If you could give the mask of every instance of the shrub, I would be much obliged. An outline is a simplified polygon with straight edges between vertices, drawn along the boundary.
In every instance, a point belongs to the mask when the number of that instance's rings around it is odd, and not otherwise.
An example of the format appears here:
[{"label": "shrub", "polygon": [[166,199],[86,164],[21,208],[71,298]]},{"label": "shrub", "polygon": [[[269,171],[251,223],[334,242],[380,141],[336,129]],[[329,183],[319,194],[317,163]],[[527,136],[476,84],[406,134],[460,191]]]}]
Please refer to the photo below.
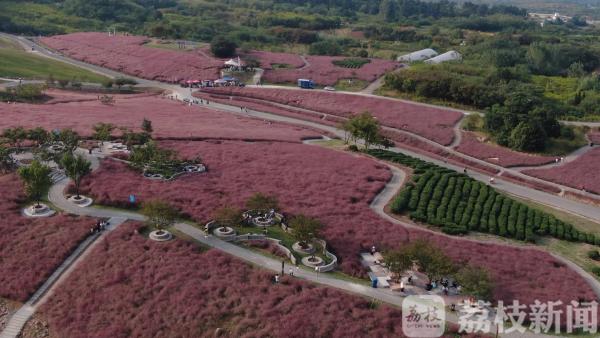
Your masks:
[{"label": "shrub", "polygon": [[587,252],[588,257],[593,260],[597,260],[596,261],[600,260],[600,252],[597,250],[591,250]]},{"label": "shrub", "polygon": [[360,68],[364,65],[371,62],[369,59],[363,58],[344,58],[346,59],[332,61],[333,64],[340,67],[347,68],[357,69]]}]

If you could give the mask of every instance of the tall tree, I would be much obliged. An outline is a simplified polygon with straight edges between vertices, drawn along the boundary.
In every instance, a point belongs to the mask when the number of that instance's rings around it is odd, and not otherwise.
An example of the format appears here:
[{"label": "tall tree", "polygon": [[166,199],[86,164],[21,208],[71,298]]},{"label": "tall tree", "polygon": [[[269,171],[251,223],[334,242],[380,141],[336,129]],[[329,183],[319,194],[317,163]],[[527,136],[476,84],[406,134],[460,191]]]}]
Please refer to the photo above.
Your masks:
[{"label": "tall tree", "polygon": [[20,168],[18,172],[25,185],[25,192],[29,199],[35,202],[39,205],[42,196],[47,193],[52,183],[50,175],[51,171],[51,168],[34,159],[34,161],[29,166]]},{"label": "tall tree", "polygon": [[160,230],[165,228],[173,224],[176,220],[178,216],[177,210],[167,203],[163,201],[159,200],[153,200],[143,203],[141,212],[147,219],[147,224],[151,226],[155,227]]},{"label": "tall tree", "polygon": [[14,167],[15,165],[13,160],[11,156],[11,152],[9,148],[4,146],[5,145],[0,144],[0,172],[5,173],[11,171]]},{"label": "tall tree", "polygon": [[318,237],[323,226],[319,221],[313,218],[300,214],[291,219],[290,224],[291,229],[292,227],[292,233],[293,237],[297,240],[302,248],[307,248],[310,241]]},{"label": "tall tree", "polygon": [[462,291],[466,294],[471,295],[480,300],[489,301],[491,300],[494,286],[493,281],[488,272],[482,268],[470,266],[465,266],[459,270],[455,277],[456,281],[461,285]]},{"label": "tall tree", "polygon": [[76,196],[80,198],[80,186],[82,178],[89,174],[91,171],[91,162],[87,160],[81,155],[77,155],[75,156],[71,153],[67,153],[62,157],[61,163],[68,177],[74,181],[76,192]]},{"label": "tall tree", "polygon": [[219,226],[224,228],[229,227],[231,228],[239,225],[243,220],[242,216],[242,212],[238,209],[230,206],[225,206],[215,211],[214,216],[214,220]]},{"label": "tall tree", "polygon": [[102,142],[108,141],[112,138],[112,133],[116,127],[116,126],[110,123],[105,123],[101,122],[96,124],[93,127],[94,132],[92,136],[92,138],[93,138]]},{"label": "tall tree", "polygon": [[153,128],[151,120],[144,118],[141,125],[142,131],[150,135],[153,131]]},{"label": "tall tree", "polygon": [[397,1],[398,0],[383,0],[380,5],[380,7],[379,12],[382,18],[387,22],[394,22],[398,20],[399,16],[399,5]]}]

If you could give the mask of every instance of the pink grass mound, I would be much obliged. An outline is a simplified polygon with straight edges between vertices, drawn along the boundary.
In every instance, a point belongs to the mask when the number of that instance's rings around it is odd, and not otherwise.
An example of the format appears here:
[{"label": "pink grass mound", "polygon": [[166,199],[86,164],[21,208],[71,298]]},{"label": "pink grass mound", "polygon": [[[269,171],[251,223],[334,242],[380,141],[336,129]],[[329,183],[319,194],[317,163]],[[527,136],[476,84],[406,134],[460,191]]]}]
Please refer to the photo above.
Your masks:
[{"label": "pink grass mound", "polygon": [[318,287],[300,280],[286,277],[278,284],[271,284],[273,273],[253,267],[216,250],[202,252],[195,246],[182,240],[156,244],[135,233],[133,226],[124,225],[99,244],[65,282],[68,287],[59,288],[41,310],[48,322],[52,333],[59,337],[78,337],[91,336],[100,338],[139,337],[214,337],[217,330],[227,337],[304,337],[308,336],[323,337],[402,337],[400,311],[386,306],[370,309],[369,300],[331,289]]},{"label": "pink grass mound", "polygon": [[14,174],[0,176],[0,233],[0,297],[22,302],[26,301],[87,235],[93,221],[85,218],[58,215],[50,218],[32,220],[21,215],[21,206],[25,200],[23,195],[21,182]]},{"label": "pink grass mound", "polygon": [[319,85],[328,86],[335,85],[339,80],[346,79],[358,79],[368,82],[372,82],[382,76],[387,72],[395,69],[401,65],[394,61],[379,59],[370,59],[370,62],[357,69],[352,69],[338,66],[332,63],[346,58],[344,57],[318,56],[306,56],[307,64],[301,68],[291,69],[283,69],[267,70],[264,75],[264,80],[273,83],[294,83],[300,78],[311,79]]},{"label": "pink grass mound", "polygon": [[[188,157],[200,156],[209,169],[206,174],[185,176],[171,182],[153,182],[145,179],[122,163],[111,161],[103,162],[101,168],[82,184],[84,192],[95,196],[100,203],[121,206],[128,205],[128,194],[134,194],[142,201],[159,196],[168,201],[199,222],[207,222],[215,209],[224,205],[233,205],[242,208],[247,197],[256,192],[271,194],[277,197],[284,213],[291,214],[301,213],[318,218],[326,225],[322,234],[341,261],[341,270],[352,275],[365,275],[357,256],[360,252],[369,250],[373,244],[380,248],[397,248],[411,240],[424,237],[436,243],[456,262],[466,262],[488,268],[496,284],[494,298],[509,301],[516,299],[562,300],[567,301],[581,298],[590,299],[596,296],[585,281],[574,272],[544,252],[487,243],[483,244],[432,233],[383,220],[369,208],[369,204],[390,177],[389,169],[373,160],[308,145],[272,143],[255,144],[236,142],[162,142],[163,146],[178,149],[181,155]],[[533,287],[522,287],[526,284]]]},{"label": "pink grass mound", "polygon": [[305,138],[318,137],[320,133],[304,127],[293,126],[285,123],[269,122],[195,106],[190,106],[155,95],[115,95],[115,105],[103,105],[97,98],[98,94],[86,94],[61,91],[47,91],[54,98],[47,104],[12,104],[0,103],[0,130],[11,127],[19,126],[34,128],[40,126],[50,130],[58,128],[72,128],[83,135],[89,136],[93,133],[92,126],[99,122],[107,122],[137,130],[145,117],[153,121],[154,137],[165,138],[220,138],[244,140],[272,140],[298,142]]},{"label": "pink grass mound", "polygon": [[458,151],[462,153],[485,161],[490,163],[499,165],[503,167],[528,166],[538,166],[554,162],[555,157],[532,155],[511,150],[506,148],[486,143],[479,140],[475,134],[468,132],[463,132],[463,137],[461,142],[456,149]]},{"label": "pink grass mound", "polygon": [[109,36],[105,33],[85,32],[41,38],[41,42],[47,46],[75,59],[108,68],[131,75],[147,79],[175,83],[188,79],[213,80],[219,77],[219,71],[223,64],[222,60],[207,55],[201,51],[187,52],[181,52],[142,46],[148,39],[141,36]]},{"label": "pink grass mound", "polygon": [[258,88],[220,88],[206,90],[211,93],[240,96],[264,100],[347,118],[353,115],[368,111],[376,117],[382,125],[408,131],[419,135],[444,145],[450,144],[454,137],[453,126],[463,117],[460,112],[396,100],[377,97],[359,95],[292,89]]},{"label": "pink grass mound", "polygon": [[580,189],[600,195],[600,179],[598,176],[597,170],[600,165],[600,148],[594,148],[573,161],[556,167],[545,169],[533,169],[524,171],[525,174],[556,183],[565,185],[576,189]]}]

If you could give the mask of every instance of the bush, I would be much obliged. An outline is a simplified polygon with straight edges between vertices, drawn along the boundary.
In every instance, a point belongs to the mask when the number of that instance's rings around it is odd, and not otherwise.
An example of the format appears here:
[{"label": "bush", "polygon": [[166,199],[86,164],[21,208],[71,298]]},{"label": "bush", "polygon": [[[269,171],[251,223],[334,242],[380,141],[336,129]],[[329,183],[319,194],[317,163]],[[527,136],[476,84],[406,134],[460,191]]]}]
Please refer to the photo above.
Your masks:
[{"label": "bush", "polygon": [[237,46],[236,42],[230,40],[222,36],[217,36],[212,40],[211,45],[211,51],[214,56],[221,58],[228,58],[234,56],[236,52]]},{"label": "bush", "polygon": [[598,261],[599,259],[600,261],[600,252],[597,250],[589,250],[587,254],[590,259]]},{"label": "bush", "polygon": [[346,68],[357,69],[362,67],[362,66],[371,62],[371,60],[364,58],[346,58],[342,60],[336,60],[332,61],[333,64],[340,67]]}]

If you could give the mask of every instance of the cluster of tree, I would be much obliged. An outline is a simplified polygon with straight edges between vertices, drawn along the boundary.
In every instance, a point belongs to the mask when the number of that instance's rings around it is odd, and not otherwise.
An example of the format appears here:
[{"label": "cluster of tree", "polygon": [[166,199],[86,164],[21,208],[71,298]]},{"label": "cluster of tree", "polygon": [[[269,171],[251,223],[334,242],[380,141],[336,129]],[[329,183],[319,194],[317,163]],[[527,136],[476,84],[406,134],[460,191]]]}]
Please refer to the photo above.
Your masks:
[{"label": "cluster of tree", "polygon": [[439,248],[424,240],[417,240],[404,245],[399,249],[384,252],[384,259],[386,264],[395,275],[399,278],[405,273],[415,268],[426,275],[430,281],[438,281],[444,278],[448,279],[453,278],[461,287],[463,294],[469,295],[481,300],[491,301],[493,293],[494,285],[489,273],[483,268],[466,265],[460,266],[456,264]]},{"label": "cluster of tree", "polygon": [[486,4],[476,4],[469,2],[460,5],[454,2],[446,1],[440,1],[432,2],[417,0],[380,0],[375,2],[379,2],[378,14],[387,22],[393,22],[405,17],[431,17],[435,18],[448,17],[459,17],[484,16],[498,14],[502,14],[525,17],[526,11],[517,7],[501,5],[489,6]]},{"label": "cluster of tree", "polygon": [[406,155],[382,150],[373,150],[368,153],[379,158],[399,163],[414,168],[413,181],[404,188],[394,200],[391,207],[394,213],[409,213],[414,220],[438,226],[444,231],[451,234],[459,234],[474,231],[493,234],[525,241],[534,242],[537,236],[549,236],[570,241],[600,245],[600,237],[578,230],[570,224],[564,222],[551,215],[518,202],[509,197],[499,193],[491,187],[464,175],[410,157]]},{"label": "cluster of tree", "polygon": [[0,92],[0,101],[23,102],[38,102],[44,98],[44,90],[47,88],[43,85],[39,84],[24,84],[13,87],[9,87],[5,90]]},{"label": "cluster of tree", "polygon": [[344,141],[346,145],[351,141],[353,144],[353,149],[358,149],[358,141],[362,142],[366,150],[369,150],[372,145],[381,146],[387,148],[392,147],[394,143],[381,134],[381,127],[377,119],[368,112],[364,112],[364,113],[354,116],[343,122],[340,127],[345,133]]},{"label": "cluster of tree", "polygon": [[[79,196],[79,190],[82,179],[91,172],[91,163],[82,155],[74,153],[79,142],[79,134],[69,129],[56,132],[49,132],[40,127],[28,130],[21,127],[5,129],[2,135],[10,146],[0,145],[0,170],[5,171],[13,169],[15,164],[10,154],[14,151],[19,151],[22,142],[27,139],[34,141],[34,159],[31,164],[19,168],[18,173],[24,184],[25,192],[29,200],[39,205],[41,200],[52,184],[51,174],[52,170],[46,163],[51,160],[58,164],[64,171],[67,177],[73,180],[77,196]],[[61,144],[60,150],[49,150],[48,147],[54,144]]]}]

